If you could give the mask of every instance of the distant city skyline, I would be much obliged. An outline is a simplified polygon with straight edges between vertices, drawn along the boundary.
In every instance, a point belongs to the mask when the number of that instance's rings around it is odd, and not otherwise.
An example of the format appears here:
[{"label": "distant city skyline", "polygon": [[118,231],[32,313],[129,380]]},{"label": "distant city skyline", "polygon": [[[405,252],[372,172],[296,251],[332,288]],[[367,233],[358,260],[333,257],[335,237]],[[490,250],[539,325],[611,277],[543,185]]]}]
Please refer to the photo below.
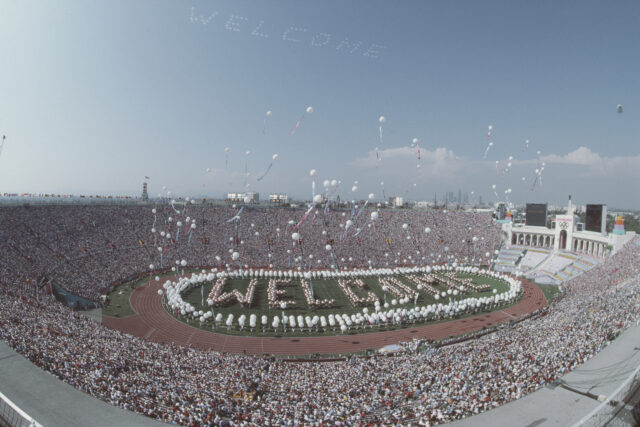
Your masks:
[{"label": "distant city skyline", "polygon": [[380,201],[393,194],[408,200],[433,200],[434,192],[467,192],[486,201],[539,202],[562,205],[570,193],[581,203],[602,203],[622,209],[640,207],[635,184],[640,180],[639,33],[640,2],[622,1],[612,4],[593,1],[534,2],[358,1],[296,2],[222,1],[95,1],[62,0],[54,3],[10,0],[3,2],[0,18],[0,50],[3,60],[0,82],[0,135],[6,135],[0,158],[0,193],[35,193],[140,195],[143,178],[148,175],[149,197],[168,190],[177,195],[219,197],[228,192],[286,193],[294,199],[311,199],[312,168],[317,191],[322,191],[324,180],[341,180],[337,193],[343,200],[364,199],[371,192]]}]

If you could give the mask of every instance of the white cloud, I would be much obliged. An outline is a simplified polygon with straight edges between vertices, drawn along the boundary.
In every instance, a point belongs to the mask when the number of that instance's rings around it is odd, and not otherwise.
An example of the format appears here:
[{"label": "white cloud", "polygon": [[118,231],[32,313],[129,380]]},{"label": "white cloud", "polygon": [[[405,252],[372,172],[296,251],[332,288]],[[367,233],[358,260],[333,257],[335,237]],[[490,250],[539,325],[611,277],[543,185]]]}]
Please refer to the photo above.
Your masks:
[{"label": "white cloud", "polygon": [[[500,159],[498,169],[494,159],[488,160],[458,156],[453,150],[443,147],[432,150],[421,149],[420,168],[416,168],[418,161],[415,149],[408,147],[390,148],[367,153],[348,162],[349,170],[361,183],[360,187],[365,188],[365,183],[372,183],[374,192],[377,181],[383,181],[387,194],[404,195],[409,198],[422,199],[433,197],[433,192],[454,191],[459,188],[465,191],[472,191],[488,200],[494,200],[492,185],[496,183],[499,199],[507,188],[513,189],[510,199],[517,202],[536,201],[564,201],[568,192],[587,201],[600,201],[613,205],[628,206],[627,196],[635,190],[634,184],[640,176],[640,156],[621,156],[605,157],[581,145],[576,149],[564,154],[549,154],[538,159],[530,152],[527,159],[513,159],[511,168],[506,171],[507,159]],[[535,171],[540,161],[545,162],[544,186],[539,179],[534,187]]]},{"label": "white cloud", "polygon": [[418,149],[409,147],[401,147],[369,151],[365,157],[357,158],[349,163],[349,166],[364,170],[369,170],[379,167],[385,174],[418,176],[422,178],[448,178],[460,172],[469,161],[463,158],[457,157],[453,151],[442,147],[437,148],[432,151],[423,148],[419,148],[419,159],[418,155]]},{"label": "white cloud", "polygon": [[634,156],[623,156],[605,157],[592,151],[588,147],[581,146],[565,155],[550,154],[552,155],[544,156],[540,159],[549,164],[556,164],[588,167],[586,173],[590,175],[603,176],[614,176],[637,175],[640,173],[640,155]]}]

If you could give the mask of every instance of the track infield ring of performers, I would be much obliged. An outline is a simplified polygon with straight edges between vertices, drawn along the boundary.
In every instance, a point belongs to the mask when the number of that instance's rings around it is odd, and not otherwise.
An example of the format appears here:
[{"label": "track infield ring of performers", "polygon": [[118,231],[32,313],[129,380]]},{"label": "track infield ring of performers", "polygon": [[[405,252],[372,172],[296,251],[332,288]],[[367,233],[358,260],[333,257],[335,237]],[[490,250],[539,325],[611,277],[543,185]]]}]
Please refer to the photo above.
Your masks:
[{"label": "track infield ring of performers", "polygon": [[[128,299],[135,314],[122,318],[103,316],[104,325],[150,341],[232,353],[287,355],[309,355],[313,354],[330,355],[376,350],[388,345],[420,339],[440,340],[485,329],[520,318],[547,306],[547,301],[542,290],[532,282],[520,279],[522,290],[514,301],[447,318],[430,316],[428,320],[421,319],[400,324],[374,325],[365,326],[366,321],[359,325],[354,322],[345,330],[341,330],[337,323],[333,327],[327,324],[323,329],[318,323],[308,326],[305,321],[302,332],[297,321],[293,332],[288,324],[285,330],[281,322],[275,329],[272,319],[293,316],[311,317],[322,312],[309,311],[306,316],[303,311],[291,307],[266,309],[268,323],[264,328],[261,320],[263,309],[259,303],[244,307],[237,303],[222,307],[213,307],[213,316],[202,322],[191,313],[183,316],[166,305],[166,295],[159,296],[167,277],[157,281],[149,281],[137,287]],[[186,302],[191,301],[197,310],[210,310],[207,300],[214,284],[205,282],[203,290],[199,284],[181,292]],[[414,300],[391,306],[394,297],[388,289],[380,299],[378,312],[387,312],[392,308],[396,311],[404,309],[408,311],[414,308]],[[344,314],[363,313],[362,307],[347,307],[349,300],[345,299],[323,310],[325,318],[331,313]],[[420,291],[416,307],[433,305],[433,296]],[[267,279],[259,279],[257,298],[267,291]],[[246,285],[239,279],[224,285],[227,291]],[[249,324],[250,312],[256,313],[257,320],[253,333]],[[241,328],[238,322],[239,314],[246,308],[246,324]],[[237,313],[229,327],[226,322],[229,313]],[[383,292],[367,281],[366,289]],[[447,304],[452,295],[439,298],[441,303]],[[314,281],[316,295],[322,281]],[[224,313],[222,321],[214,321],[218,313]],[[377,312],[371,303],[366,311]],[[462,279],[469,279],[474,275],[458,275]],[[402,278],[401,283],[407,283],[406,276],[391,276]],[[304,298],[296,301],[302,305],[306,302]],[[480,295],[476,292],[471,293],[467,287],[467,294]],[[199,306],[204,295],[204,305]],[[329,288],[335,283],[327,283]],[[445,291],[438,286],[438,291]],[[385,308],[384,300],[389,306]]]}]

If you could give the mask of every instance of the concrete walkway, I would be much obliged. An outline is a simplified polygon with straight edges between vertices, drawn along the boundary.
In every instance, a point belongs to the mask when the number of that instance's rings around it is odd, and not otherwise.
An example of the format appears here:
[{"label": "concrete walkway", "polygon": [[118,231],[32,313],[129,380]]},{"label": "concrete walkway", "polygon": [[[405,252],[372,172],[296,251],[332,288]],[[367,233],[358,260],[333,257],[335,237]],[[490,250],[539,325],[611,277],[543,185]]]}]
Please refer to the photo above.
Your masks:
[{"label": "concrete walkway", "polygon": [[[537,426],[570,426],[577,422],[598,405],[599,401],[559,386],[548,386],[516,401],[484,413],[453,423],[455,427],[489,426],[530,427]],[[607,396],[623,383],[640,363],[640,327],[636,326],[629,329],[598,354],[574,371],[562,377],[562,383],[580,392]],[[615,423],[615,425],[635,425],[634,420],[628,419],[629,424],[625,421]]]},{"label": "concrete walkway", "polygon": [[24,411],[45,427],[54,426],[90,426],[94,427],[131,426],[154,426],[167,425],[152,419],[117,407],[90,396],[61,381],[47,372],[35,366],[4,343],[0,341],[0,391]]}]

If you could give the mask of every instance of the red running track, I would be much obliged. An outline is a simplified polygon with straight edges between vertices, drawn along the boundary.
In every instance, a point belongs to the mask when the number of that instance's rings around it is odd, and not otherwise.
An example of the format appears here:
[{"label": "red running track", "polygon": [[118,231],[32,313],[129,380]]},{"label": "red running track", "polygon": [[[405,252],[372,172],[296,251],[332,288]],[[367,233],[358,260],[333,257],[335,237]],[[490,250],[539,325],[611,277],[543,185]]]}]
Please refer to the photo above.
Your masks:
[{"label": "red running track", "polygon": [[121,319],[103,316],[103,325],[152,341],[163,343],[172,343],[204,349],[212,349],[220,352],[286,355],[335,354],[362,351],[368,349],[377,349],[387,345],[409,340],[428,338],[436,340],[475,331],[523,316],[547,305],[545,297],[540,288],[531,282],[523,280],[524,297],[519,303],[509,308],[491,313],[435,324],[411,327],[399,330],[319,337],[250,337],[221,334],[196,328],[173,318],[163,307],[157,290],[161,288],[161,282],[153,282],[149,285],[144,285],[135,290],[129,299],[132,307],[137,314]]}]

